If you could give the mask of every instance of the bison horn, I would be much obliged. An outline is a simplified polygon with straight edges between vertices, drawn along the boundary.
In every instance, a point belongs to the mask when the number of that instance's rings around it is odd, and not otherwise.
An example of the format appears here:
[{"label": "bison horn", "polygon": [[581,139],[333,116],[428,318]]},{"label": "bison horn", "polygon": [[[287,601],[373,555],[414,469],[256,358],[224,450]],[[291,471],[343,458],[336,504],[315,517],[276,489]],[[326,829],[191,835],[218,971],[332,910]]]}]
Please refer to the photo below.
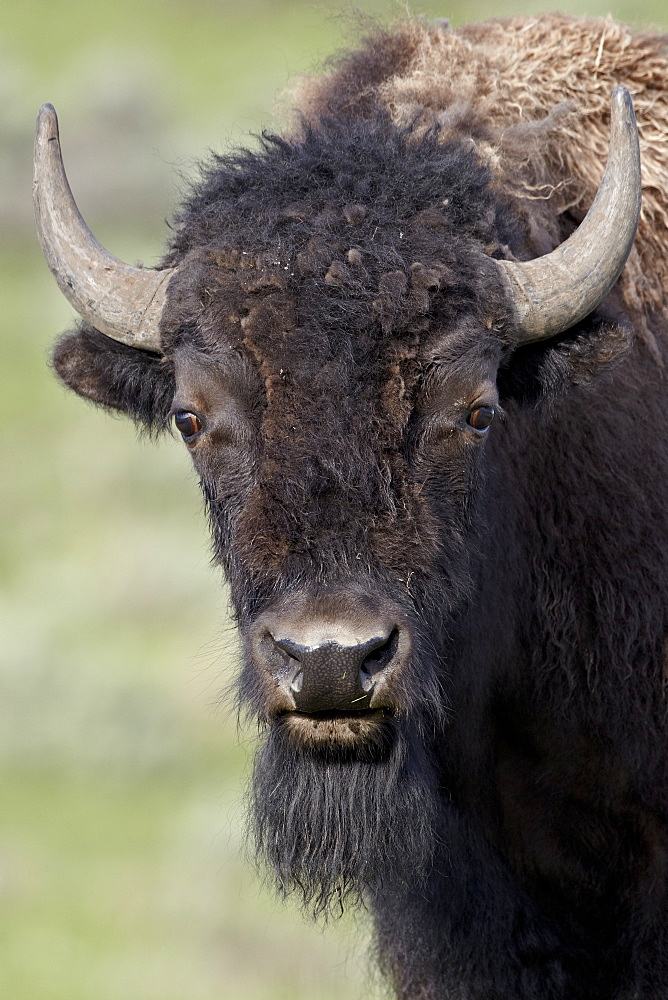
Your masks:
[{"label": "bison horn", "polygon": [[612,91],[610,145],[607,165],[596,196],[585,218],[577,230],[562,244],[545,256],[525,262],[498,261],[499,269],[514,307],[517,342],[526,343],[551,337],[569,328],[589,314],[602,300],[616,282],[631,250],[639,219],[641,200],[641,183],[638,135],[632,100],[629,91],[622,85]]},{"label": "bison horn", "polygon": [[176,269],[147,270],[125,264],[106,251],[91,233],[78,210],[65,173],[60,148],[57,117],[53,107],[46,103],[39,111],[36,129],[33,195],[38,234],[44,257],[61,290],[69,302],[83,318],[98,330],[115,340],[131,346],[160,353],[159,324],[169,281]]}]

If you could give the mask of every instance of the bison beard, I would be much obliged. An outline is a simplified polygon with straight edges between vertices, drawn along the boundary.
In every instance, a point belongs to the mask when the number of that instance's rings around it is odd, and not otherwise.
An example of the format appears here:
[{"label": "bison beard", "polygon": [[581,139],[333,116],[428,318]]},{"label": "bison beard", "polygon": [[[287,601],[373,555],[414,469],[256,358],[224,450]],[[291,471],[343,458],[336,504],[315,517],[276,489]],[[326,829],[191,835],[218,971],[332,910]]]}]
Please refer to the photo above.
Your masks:
[{"label": "bison beard", "polygon": [[280,718],[270,727],[268,738],[256,756],[252,786],[251,817],[258,858],[266,862],[282,895],[298,892],[305,907],[316,916],[343,910],[344,903],[360,903],[364,896],[389,886],[414,886],[428,875],[434,856],[437,804],[435,770],[413,726],[404,720],[388,722],[385,741],[366,754],[333,748],[324,751],[295,745]]}]

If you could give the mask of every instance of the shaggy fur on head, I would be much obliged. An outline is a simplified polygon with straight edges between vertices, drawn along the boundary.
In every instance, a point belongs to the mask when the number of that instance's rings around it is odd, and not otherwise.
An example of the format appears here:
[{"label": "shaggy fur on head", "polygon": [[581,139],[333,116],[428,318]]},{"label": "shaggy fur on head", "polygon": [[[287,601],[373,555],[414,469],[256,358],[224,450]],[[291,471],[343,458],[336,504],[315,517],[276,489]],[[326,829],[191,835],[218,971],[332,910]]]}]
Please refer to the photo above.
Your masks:
[{"label": "shaggy fur on head", "polygon": [[576,19],[562,14],[544,14],[531,18],[513,18],[452,29],[440,21],[414,19],[375,34],[362,50],[343,56],[327,75],[303,79],[290,94],[290,99],[309,120],[334,111],[349,114],[353,106],[362,115],[378,101],[399,126],[419,121],[422,130],[439,125],[440,142],[469,141],[493,173],[498,191],[513,198],[534,230],[542,230],[547,244],[536,253],[544,253],[560,240],[554,221],[566,211],[579,223],[593,201],[607,157],[611,89],[620,82],[631,89],[639,128],[643,171],[643,208],[635,245],[620,281],[626,302],[641,319],[645,308],[661,308],[668,289],[668,187],[666,179],[668,101],[666,37],[653,32],[638,33],[609,19]]}]

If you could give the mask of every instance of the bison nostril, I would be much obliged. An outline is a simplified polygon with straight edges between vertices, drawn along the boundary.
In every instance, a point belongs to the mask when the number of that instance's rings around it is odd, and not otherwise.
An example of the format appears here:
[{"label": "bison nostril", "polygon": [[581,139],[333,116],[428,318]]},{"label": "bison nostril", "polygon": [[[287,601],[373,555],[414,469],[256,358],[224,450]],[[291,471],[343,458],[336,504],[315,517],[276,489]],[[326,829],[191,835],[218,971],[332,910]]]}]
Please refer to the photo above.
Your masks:
[{"label": "bison nostril", "polygon": [[363,690],[368,693],[374,685],[377,675],[386,669],[391,663],[396,653],[399,640],[399,631],[395,627],[386,640],[380,640],[376,646],[365,656],[360,668],[360,682]]},{"label": "bison nostril", "polygon": [[293,677],[290,682],[290,687],[293,692],[298,693],[302,690],[303,682],[304,677],[303,670],[299,670]]},{"label": "bison nostril", "polygon": [[284,656],[287,661],[300,662],[300,658],[298,654],[299,650],[296,644],[294,644],[288,640],[278,640],[269,634],[274,647],[278,649]]},{"label": "bison nostril", "polygon": [[279,651],[288,669],[284,676],[291,692],[295,693],[299,693],[302,689],[304,678],[304,673],[302,665],[302,660],[299,654],[305,652],[289,640],[278,640],[269,634],[274,648]]}]

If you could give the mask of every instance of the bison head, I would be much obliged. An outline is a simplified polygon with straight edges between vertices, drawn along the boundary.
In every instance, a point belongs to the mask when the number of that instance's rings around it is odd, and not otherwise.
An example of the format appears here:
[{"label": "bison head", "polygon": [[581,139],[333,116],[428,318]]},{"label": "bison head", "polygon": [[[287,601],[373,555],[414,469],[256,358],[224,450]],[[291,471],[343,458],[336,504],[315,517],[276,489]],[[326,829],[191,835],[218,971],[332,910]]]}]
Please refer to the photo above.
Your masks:
[{"label": "bison head", "polygon": [[[435,130],[421,138],[393,126],[382,112],[363,120],[324,120],[290,140],[266,136],[258,150],[216,158],[177,218],[173,244],[161,270],[127,268],[96,244],[75,208],[62,168],[54,112],[42,110],[37,141],[37,215],[45,254],[62,288],[86,321],[57,344],[54,367],[77,393],[157,429],[174,422],[192,456],[209,507],[216,557],[225,568],[244,647],[238,699],[267,731],[256,761],[253,800],[257,842],[285,890],[295,887],[317,908],[397,879],[412,881],[429,871],[443,776],[437,750],[447,731],[451,675],[468,668],[457,655],[485,604],[503,613],[489,573],[489,524],[512,516],[506,439],[522,432],[522,413],[560,369],[577,382],[617,355],[625,338],[600,315],[579,326],[613,286],[630,248],[638,217],[637,143],[630,100],[621,87],[615,94],[612,150],[606,176],[588,218],[568,240],[545,257],[518,263],[532,248],[510,205],[502,203],[470,145],[440,145]],[[497,530],[495,558],[508,558]]]}]

